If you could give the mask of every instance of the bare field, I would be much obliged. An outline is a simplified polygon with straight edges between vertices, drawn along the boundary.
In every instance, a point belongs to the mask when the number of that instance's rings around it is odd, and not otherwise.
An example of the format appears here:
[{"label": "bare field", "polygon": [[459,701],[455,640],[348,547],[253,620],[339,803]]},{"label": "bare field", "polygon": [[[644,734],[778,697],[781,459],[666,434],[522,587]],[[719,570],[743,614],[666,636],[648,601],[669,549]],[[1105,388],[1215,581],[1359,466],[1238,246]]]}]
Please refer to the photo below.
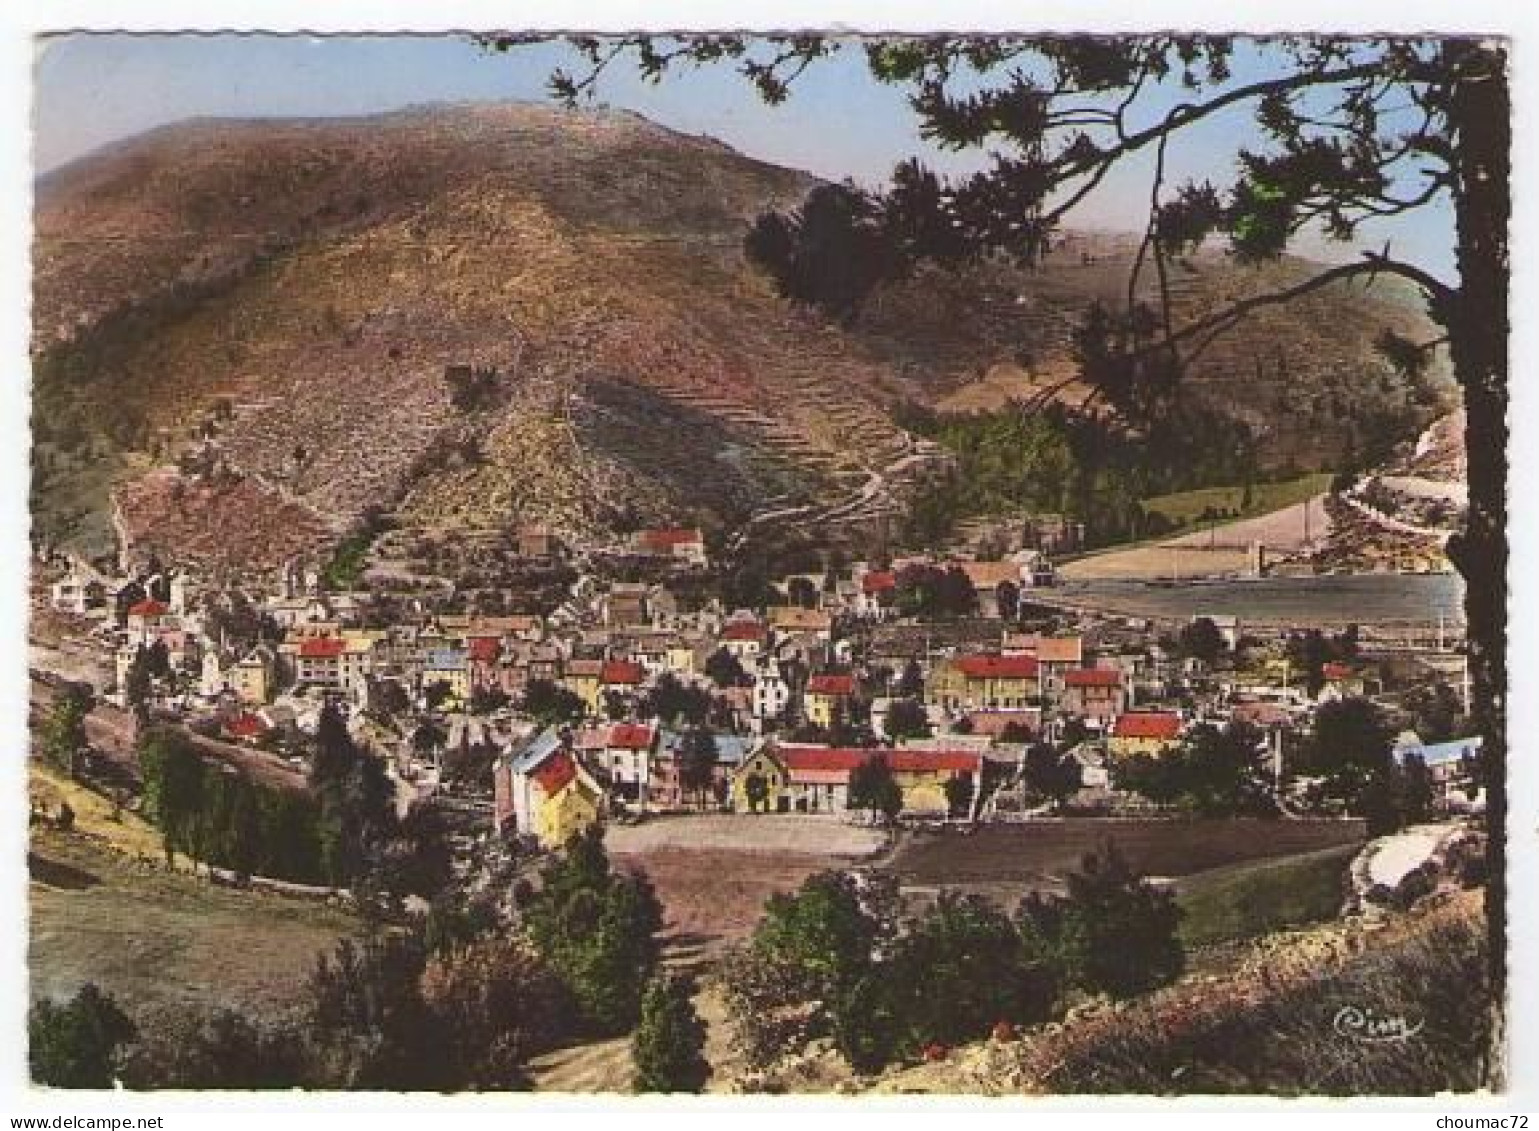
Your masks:
[{"label": "bare field", "polygon": [[189,875],[134,861],[84,836],[34,829],[29,852],[29,964],[32,996],[68,995],[90,980],[114,994],[131,1012],[151,1011],[193,1003],[206,1006],[225,1005],[268,1017],[286,1011],[319,956],[358,924],[349,914],[322,903],[219,888]]},{"label": "bare field", "polygon": [[693,946],[708,951],[720,942],[745,937],[758,922],[764,903],[774,893],[794,890],[808,876],[825,869],[848,866],[879,851],[887,841],[881,830],[850,825],[834,819],[793,815],[710,815],[662,818],[639,825],[610,827],[605,842],[620,866],[641,869],[650,878],[664,904],[668,931],[674,936],[674,952]]},{"label": "bare field", "polygon": [[1067,580],[1113,580],[1186,577],[1246,571],[1250,563],[1248,545],[1258,541],[1270,551],[1298,551],[1309,545],[1323,544],[1330,532],[1332,523],[1325,506],[1325,494],[1281,509],[1196,531],[1162,541],[1096,554],[1065,564],[1059,572]]},{"label": "bare field", "polygon": [[1209,549],[1206,545],[1177,547],[1150,544],[1088,556],[1065,564],[1059,570],[1060,576],[1069,581],[1108,581],[1179,578],[1244,572],[1250,561],[1248,550],[1223,547]]},{"label": "bare field", "polygon": [[855,857],[864,856],[881,849],[887,838],[881,829],[848,824],[835,818],[789,814],[738,815],[704,814],[654,818],[638,825],[609,827],[606,832],[606,846],[615,853],[640,853],[669,847],[800,853]]},{"label": "bare field", "polygon": [[1054,887],[1065,873],[1077,869],[1083,857],[1111,842],[1140,873],[1160,877],[1179,877],[1248,860],[1290,855],[1364,840],[1361,821],[1309,820],[1140,820],[1073,818],[1012,825],[983,826],[969,833],[917,833],[904,840],[888,867],[906,886],[1012,886],[1018,893],[1030,886]]}]

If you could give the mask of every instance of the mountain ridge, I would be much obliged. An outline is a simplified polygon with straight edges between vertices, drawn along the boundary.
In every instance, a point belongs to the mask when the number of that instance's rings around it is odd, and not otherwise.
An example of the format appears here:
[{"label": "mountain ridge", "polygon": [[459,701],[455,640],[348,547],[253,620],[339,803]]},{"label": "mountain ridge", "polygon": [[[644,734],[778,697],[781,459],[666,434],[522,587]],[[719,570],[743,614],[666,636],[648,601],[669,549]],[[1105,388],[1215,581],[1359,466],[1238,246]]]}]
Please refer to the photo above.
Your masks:
[{"label": "mountain ridge", "polygon": [[[741,255],[742,234],[762,210],[794,207],[817,180],[622,111],[566,111],[529,103],[456,103],[340,119],[201,119],[165,126],[51,172],[38,191],[33,343],[35,378],[34,512],[43,537],[107,550],[115,532],[170,554],[215,555],[232,522],[265,532],[272,556],[318,549],[380,507],[415,525],[466,529],[539,521],[597,538],[638,521],[740,522],[768,499],[807,502],[841,497],[913,447],[890,413],[900,401],[933,403],[1025,354],[1033,373],[1061,372],[1070,329],[1089,298],[1113,294],[1124,253],[1097,258],[1121,237],[1069,236],[1061,261],[1033,274],[989,263],[949,277],[929,270],[879,291],[861,322],[846,330],[785,303]],[[1281,324],[1343,354],[1342,379],[1367,357],[1360,334],[1299,317]],[[470,408],[456,402],[448,374],[457,368],[495,373],[495,395]],[[1197,297],[1258,282],[1209,257],[1192,270]],[[1420,320],[1403,306],[1352,299],[1357,306],[1412,329]]]}]

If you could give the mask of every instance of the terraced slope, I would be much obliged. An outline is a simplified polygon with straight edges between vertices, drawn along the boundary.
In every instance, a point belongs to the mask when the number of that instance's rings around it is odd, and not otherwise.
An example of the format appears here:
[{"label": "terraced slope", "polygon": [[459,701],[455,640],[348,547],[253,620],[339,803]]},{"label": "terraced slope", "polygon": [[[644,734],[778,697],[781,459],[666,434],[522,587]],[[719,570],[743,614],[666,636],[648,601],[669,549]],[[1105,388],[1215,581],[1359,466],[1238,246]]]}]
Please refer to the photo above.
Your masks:
[{"label": "terraced slope", "polygon": [[[711,139],[681,136],[624,111],[566,111],[521,103],[434,106],[361,119],[184,122],[132,139],[52,174],[39,182],[35,254],[33,509],[38,536],[104,553],[121,540],[168,554],[258,566],[331,544],[374,508],[394,513],[407,526],[483,531],[533,519],[595,537],[641,519],[734,525],[754,512],[864,514],[891,507],[891,488],[926,459],[889,416],[897,400],[941,401],[1005,361],[1054,375],[1069,365],[1068,333],[1090,298],[1114,295],[1129,253],[1124,239],[1080,237],[1036,273],[989,265],[950,278],[926,271],[875,296],[861,323],[848,331],[788,306],[742,258],[741,238],[758,213],[799,203],[813,178],[743,157]],[[1197,382],[1266,428],[1275,460],[1334,456],[1332,388],[1367,396],[1365,346],[1385,318],[1417,322],[1402,303],[1332,295],[1336,316],[1275,314],[1265,323],[1266,351],[1245,331],[1215,350]],[[1209,256],[1188,283],[1194,306],[1266,281]],[[489,374],[474,396],[455,395],[450,372]]]},{"label": "terraced slope", "polygon": [[[369,506],[398,509],[409,523],[484,526],[541,518],[569,528],[602,528],[622,502],[659,516],[740,517],[766,497],[834,495],[902,441],[884,406],[907,391],[887,367],[783,304],[740,260],[741,233],[760,210],[800,200],[811,179],[746,159],[709,140],[679,136],[629,114],[499,105],[436,107],[364,120],[189,123],[151,133],[48,177],[39,188],[35,339],[38,433],[34,506],[46,534],[106,546],[109,490],[120,498],[119,523],[137,543],[177,542],[204,492],[184,485],[169,508],[164,471],[145,484],[145,468],[182,456],[189,479],[243,482],[240,513],[206,507],[210,527],[241,521],[291,548],[337,536]],[[444,373],[457,365],[496,371],[494,396],[470,409],[455,406]]]}]

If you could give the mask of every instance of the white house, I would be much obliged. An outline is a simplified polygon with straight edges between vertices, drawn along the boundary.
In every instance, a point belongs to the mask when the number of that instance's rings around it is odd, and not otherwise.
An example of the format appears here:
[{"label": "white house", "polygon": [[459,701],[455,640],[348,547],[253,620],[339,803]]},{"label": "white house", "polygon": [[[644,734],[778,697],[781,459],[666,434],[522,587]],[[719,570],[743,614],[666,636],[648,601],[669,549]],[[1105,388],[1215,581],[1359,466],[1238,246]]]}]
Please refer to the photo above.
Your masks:
[{"label": "white house", "polygon": [[780,717],[790,703],[791,690],[781,671],[779,661],[772,655],[767,655],[759,658],[754,674],[752,717],[755,732],[762,732],[764,722]]}]

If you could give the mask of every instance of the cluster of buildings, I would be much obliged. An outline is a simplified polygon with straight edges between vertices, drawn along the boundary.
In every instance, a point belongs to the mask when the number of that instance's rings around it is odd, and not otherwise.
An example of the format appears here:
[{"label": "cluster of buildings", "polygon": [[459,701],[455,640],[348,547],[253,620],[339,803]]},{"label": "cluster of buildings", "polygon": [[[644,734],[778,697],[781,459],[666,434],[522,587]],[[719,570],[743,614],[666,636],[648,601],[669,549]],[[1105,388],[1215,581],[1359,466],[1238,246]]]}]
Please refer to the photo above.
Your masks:
[{"label": "cluster of buildings", "polygon": [[[403,780],[436,785],[437,758],[414,746],[415,721],[440,719],[447,734],[493,747],[492,816],[499,830],[553,844],[606,815],[701,808],[735,812],[845,813],[852,779],[871,759],[883,758],[910,815],[978,817],[985,800],[984,780],[1009,783],[1034,743],[1070,747],[1082,789],[1109,791],[1117,759],[1168,750],[1196,724],[1242,719],[1259,727],[1278,748],[1320,700],[1379,691],[1366,665],[1327,664],[1324,690],[1309,695],[1290,674],[1277,637],[1261,662],[1216,671],[1179,650],[1170,628],[1087,615],[1054,618],[1027,632],[1018,611],[1023,592],[1052,581],[1046,559],[1031,549],[988,562],[920,557],[774,578],[771,604],[733,610],[669,579],[709,568],[704,539],[696,529],[659,529],[636,534],[628,550],[663,564],[652,581],[617,581],[592,568],[580,573],[560,605],[543,615],[455,613],[428,599],[398,601],[384,624],[365,593],[326,593],[315,571],[289,566],[270,588],[243,586],[239,602],[262,630],[233,648],[221,609],[231,596],[176,571],[111,580],[76,566],[50,588],[56,608],[101,622],[96,633],[115,658],[115,697],[125,697],[135,665],[152,653],[154,706],[217,719],[227,740],[259,744],[289,723],[304,728],[326,702],[346,704],[352,718],[398,716],[395,757]],[[688,765],[689,727],[656,717],[663,684],[707,703],[714,755],[711,766]],[[535,685],[562,690],[578,709],[563,726],[539,728],[522,706]],[[915,613],[914,590],[942,578],[952,597],[963,594],[966,617]],[[523,532],[518,553],[549,557],[562,551],[549,533]],[[1242,628],[1234,617],[1213,617],[1227,648],[1240,647]]]},{"label": "cluster of buildings", "polygon": [[494,822],[499,833],[531,836],[544,847],[555,847],[616,810],[636,812],[707,808],[732,813],[790,813],[843,815],[852,812],[851,780],[861,767],[880,758],[901,794],[902,811],[913,816],[973,816],[986,763],[994,760],[1008,773],[1018,756],[965,738],[917,743],[898,748],[837,746],[733,735],[714,735],[714,759],[695,787],[689,788],[685,733],[659,725],[620,722],[573,731],[547,728],[511,745],[494,764]]}]

